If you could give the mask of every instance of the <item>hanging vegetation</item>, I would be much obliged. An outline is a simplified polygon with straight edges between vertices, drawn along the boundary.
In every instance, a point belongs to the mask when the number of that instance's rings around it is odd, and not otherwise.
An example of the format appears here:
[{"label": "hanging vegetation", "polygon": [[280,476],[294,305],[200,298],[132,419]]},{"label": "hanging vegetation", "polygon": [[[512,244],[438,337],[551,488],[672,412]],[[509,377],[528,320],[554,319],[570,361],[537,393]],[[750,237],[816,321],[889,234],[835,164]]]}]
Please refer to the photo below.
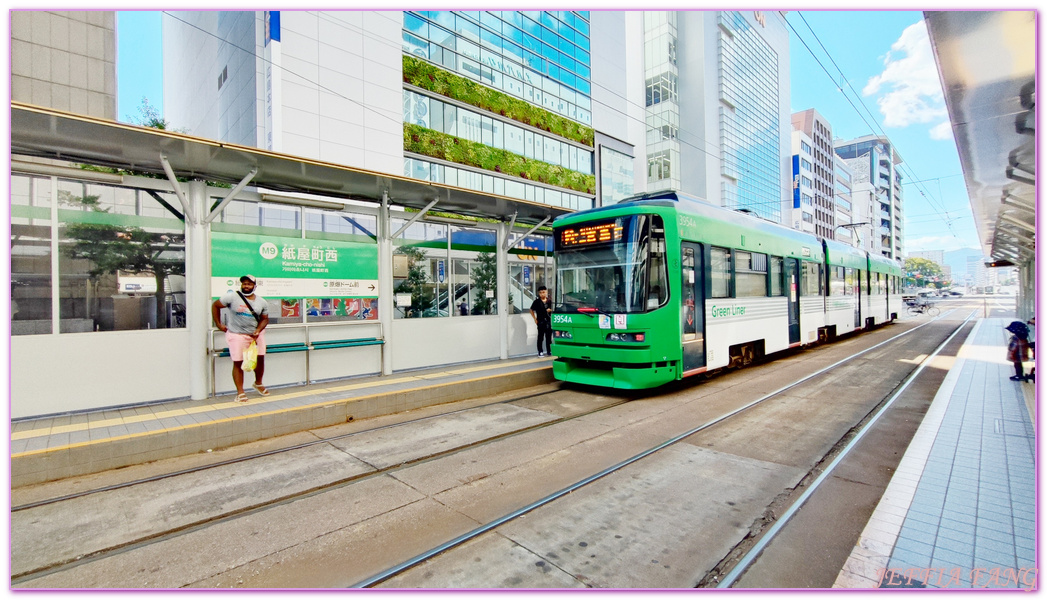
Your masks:
[{"label": "hanging vegetation", "polygon": [[478,83],[450,72],[424,61],[408,55],[403,55],[403,78],[405,82],[444,96],[500,115],[561,137],[594,147],[594,130],[584,125]]},{"label": "hanging vegetation", "polygon": [[405,151],[491,171],[588,194],[595,194],[596,175],[590,175],[541,161],[530,159],[515,153],[470,141],[405,122],[403,138]]}]

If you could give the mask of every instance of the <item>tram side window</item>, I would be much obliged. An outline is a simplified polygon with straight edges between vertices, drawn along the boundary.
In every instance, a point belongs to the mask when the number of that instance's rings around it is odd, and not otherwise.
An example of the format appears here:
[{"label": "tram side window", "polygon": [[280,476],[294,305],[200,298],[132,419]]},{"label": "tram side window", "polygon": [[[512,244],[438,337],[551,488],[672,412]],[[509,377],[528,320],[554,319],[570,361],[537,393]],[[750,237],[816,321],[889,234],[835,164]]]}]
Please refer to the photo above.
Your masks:
[{"label": "tram side window", "polygon": [[803,295],[808,296],[824,296],[822,269],[822,265],[814,262],[803,262],[804,277],[803,288]]},{"label": "tram side window", "polygon": [[845,282],[844,267],[830,266],[829,296],[841,296],[847,294]]},{"label": "tram side window", "polygon": [[856,291],[856,282],[855,278],[860,274],[857,270],[852,268],[844,268],[844,289],[843,291],[844,295],[855,295]]},{"label": "tram side window", "polygon": [[711,297],[716,298],[723,298],[731,296],[730,284],[731,272],[730,268],[731,258],[730,250],[722,248],[712,247],[710,250],[710,267]]},{"label": "tram side window", "polygon": [[767,254],[762,254],[738,251],[735,258],[736,272],[736,288],[738,297],[767,297]]},{"label": "tram side window", "polygon": [[782,257],[771,257],[770,262],[770,296],[781,296],[785,294],[783,281],[784,261]]},{"label": "tram side window", "polygon": [[650,254],[648,298],[647,303],[647,309],[653,309],[661,306],[668,301],[668,282],[666,248],[664,229],[661,217],[655,215],[652,219],[652,231],[649,244]]}]

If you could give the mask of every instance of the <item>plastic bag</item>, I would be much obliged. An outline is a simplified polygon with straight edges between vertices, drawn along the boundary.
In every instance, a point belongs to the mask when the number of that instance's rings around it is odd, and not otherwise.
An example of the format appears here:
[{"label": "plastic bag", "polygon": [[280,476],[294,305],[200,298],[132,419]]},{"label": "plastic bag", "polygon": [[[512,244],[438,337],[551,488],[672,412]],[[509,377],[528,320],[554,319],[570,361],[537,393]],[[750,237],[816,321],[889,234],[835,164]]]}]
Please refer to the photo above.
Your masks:
[{"label": "plastic bag", "polygon": [[258,353],[257,343],[253,340],[244,352],[244,359],[241,367],[243,371],[252,371],[256,368]]}]

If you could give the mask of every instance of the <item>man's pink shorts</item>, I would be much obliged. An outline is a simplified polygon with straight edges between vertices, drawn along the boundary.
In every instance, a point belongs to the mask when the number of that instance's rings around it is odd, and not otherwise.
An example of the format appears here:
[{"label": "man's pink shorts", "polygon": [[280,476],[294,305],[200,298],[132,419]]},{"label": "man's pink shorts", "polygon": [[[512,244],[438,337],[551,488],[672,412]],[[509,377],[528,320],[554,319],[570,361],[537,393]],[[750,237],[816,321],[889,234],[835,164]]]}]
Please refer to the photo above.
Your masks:
[{"label": "man's pink shorts", "polygon": [[[250,344],[253,339],[250,335],[233,333],[226,330],[225,336],[230,353],[230,356],[233,362],[239,362],[243,361],[243,354]],[[258,356],[264,356],[266,347],[264,329],[257,337]]]}]

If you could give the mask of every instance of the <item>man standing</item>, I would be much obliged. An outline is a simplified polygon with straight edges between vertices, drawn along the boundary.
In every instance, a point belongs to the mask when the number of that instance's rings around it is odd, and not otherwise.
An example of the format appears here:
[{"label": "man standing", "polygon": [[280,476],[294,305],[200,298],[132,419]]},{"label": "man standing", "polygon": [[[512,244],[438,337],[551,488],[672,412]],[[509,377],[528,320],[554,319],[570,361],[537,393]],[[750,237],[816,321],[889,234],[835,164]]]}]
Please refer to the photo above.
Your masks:
[{"label": "man standing", "polygon": [[[263,397],[271,394],[262,384],[264,369],[265,342],[264,331],[269,322],[268,305],[265,299],[255,295],[256,279],[253,275],[245,275],[240,278],[241,289],[239,292],[229,291],[212,304],[212,317],[217,328],[224,332],[233,363],[232,375],[237,391],[236,402],[248,402],[244,388],[243,356],[252,341],[256,343],[258,352],[257,363],[254,371],[255,381],[253,386]],[[228,308],[228,323],[223,325],[220,315],[221,308]]]},{"label": "man standing", "polygon": [[[544,286],[538,287],[538,298],[535,299],[530,308],[530,312],[538,327],[538,339],[537,344],[539,356],[544,356],[551,353],[551,343],[552,333],[550,311],[551,313],[551,303],[548,299],[548,289]],[[543,336],[545,340],[544,351],[543,350]]]}]

